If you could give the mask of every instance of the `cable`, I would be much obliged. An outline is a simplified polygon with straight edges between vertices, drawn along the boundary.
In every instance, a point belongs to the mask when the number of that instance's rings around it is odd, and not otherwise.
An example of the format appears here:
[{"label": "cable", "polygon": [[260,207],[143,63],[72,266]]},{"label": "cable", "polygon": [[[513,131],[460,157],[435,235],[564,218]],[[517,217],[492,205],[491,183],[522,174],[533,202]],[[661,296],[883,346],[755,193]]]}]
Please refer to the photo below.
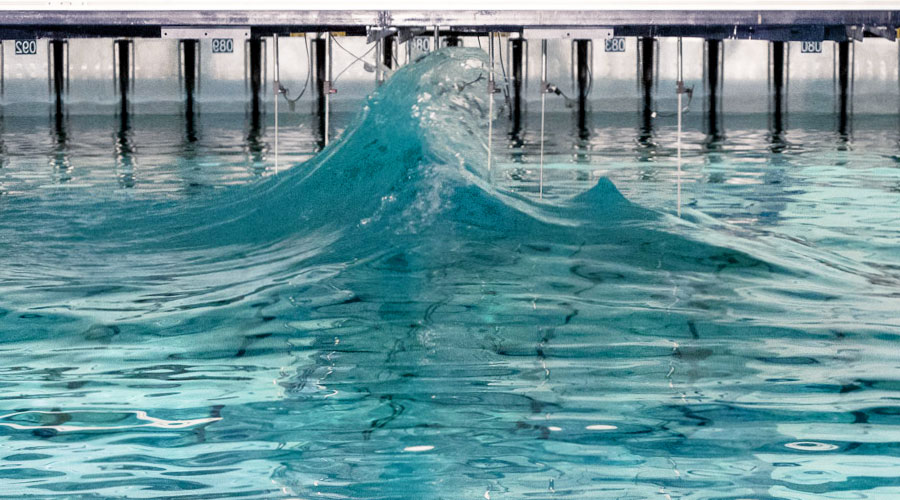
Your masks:
[{"label": "cable", "polygon": [[306,52],[308,65],[307,66],[307,73],[303,88],[302,89],[296,98],[292,99],[288,97],[288,88],[283,88],[282,94],[289,105],[289,110],[294,111],[296,102],[302,98],[307,89],[311,79],[311,68],[312,64],[311,55],[307,39],[304,35],[304,41]]},{"label": "cable", "polygon": [[[693,96],[694,85],[689,88],[685,89],[685,91],[688,95],[688,101],[686,105],[682,109],[682,113],[688,113],[689,111]],[[677,116],[678,112],[677,111],[664,113],[656,112],[655,117],[661,118],[672,117]]]},{"label": "cable", "polygon": [[[507,77],[505,70],[505,65],[502,58],[502,46],[499,42],[499,36],[498,39],[498,48],[497,52],[501,67],[504,83],[503,90],[505,103],[508,108],[510,112],[510,117],[512,117],[513,110],[512,109],[512,104],[509,93],[509,80]],[[494,70],[492,67],[491,69],[492,73]]]},{"label": "cable", "polygon": [[480,73],[478,77],[475,79],[469,82],[462,82],[458,84],[458,89],[461,91],[465,89],[467,87],[475,83],[484,79],[484,73]]},{"label": "cable", "polygon": [[349,63],[346,67],[337,74],[334,79],[332,83],[336,83],[342,74],[348,70],[351,66],[365,57],[375,49],[375,44],[371,47],[364,53],[360,56],[357,56],[345,48],[333,37],[332,40],[343,50],[355,58],[354,60]]},{"label": "cable", "polygon": [[585,94],[586,96],[591,94],[590,93],[592,92],[593,82],[593,76],[591,68],[591,65],[586,65],[586,67],[588,75],[588,85]]},{"label": "cable", "polygon": [[354,54],[347,49],[335,39],[334,41],[338,46],[340,48],[346,52],[350,55],[354,57],[356,57],[355,54]]}]

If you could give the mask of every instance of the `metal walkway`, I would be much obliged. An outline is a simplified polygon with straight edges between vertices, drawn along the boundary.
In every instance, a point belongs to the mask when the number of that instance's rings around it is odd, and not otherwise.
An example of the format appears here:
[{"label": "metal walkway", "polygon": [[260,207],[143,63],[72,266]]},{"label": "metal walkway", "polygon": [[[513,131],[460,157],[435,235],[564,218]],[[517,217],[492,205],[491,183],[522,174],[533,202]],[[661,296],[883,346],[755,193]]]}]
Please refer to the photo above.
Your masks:
[{"label": "metal walkway", "polygon": [[404,31],[431,30],[438,26],[442,34],[470,34],[502,31],[516,33],[531,29],[544,29],[547,38],[566,38],[566,29],[612,29],[615,36],[668,36],[701,37],[708,39],[752,39],[786,41],[858,40],[870,35],[895,40],[900,26],[900,10],[830,11],[792,10],[696,11],[613,10],[593,11],[393,11],[229,10],[225,11],[0,11],[0,39],[107,37],[160,37],[166,27],[250,28],[252,38],[296,32],[340,31],[350,35],[361,35],[376,30],[393,29],[403,35]]}]

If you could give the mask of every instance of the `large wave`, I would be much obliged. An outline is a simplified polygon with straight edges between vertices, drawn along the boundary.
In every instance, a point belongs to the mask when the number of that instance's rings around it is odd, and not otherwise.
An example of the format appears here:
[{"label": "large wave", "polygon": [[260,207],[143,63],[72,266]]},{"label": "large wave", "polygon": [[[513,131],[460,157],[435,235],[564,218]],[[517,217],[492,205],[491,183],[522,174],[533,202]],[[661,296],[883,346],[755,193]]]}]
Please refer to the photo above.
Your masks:
[{"label": "large wave", "polygon": [[485,243],[512,251],[523,246],[555,248],[561,253],[589,255],[599,267],[603,262],[644,275],[660,276],[681,272],[717,272],[738,267],[744,276],[774,272],[791,275],[796,267],[748,239],[735,242],[730,232],[700,230],[701,225],[678,221],[628,202],[607,178],[576,198],[543,202],[496,187],[487,177],[487,62],[481,49],[449,48],[426,56],[400,69],[368,99],[363,110],[343,135],[312,159],[266,181],[184,200],[143,202],[104,198],[100,192],[89,203],[82,199],[6,198],[0,223],[0,291],[7,308],[77,313],[83,312],[106,321],[135,320],[167,313],[237,304],[271,290],[336,276],[367,262],[398,254],[424,268],[457,263],[478,254]]}]

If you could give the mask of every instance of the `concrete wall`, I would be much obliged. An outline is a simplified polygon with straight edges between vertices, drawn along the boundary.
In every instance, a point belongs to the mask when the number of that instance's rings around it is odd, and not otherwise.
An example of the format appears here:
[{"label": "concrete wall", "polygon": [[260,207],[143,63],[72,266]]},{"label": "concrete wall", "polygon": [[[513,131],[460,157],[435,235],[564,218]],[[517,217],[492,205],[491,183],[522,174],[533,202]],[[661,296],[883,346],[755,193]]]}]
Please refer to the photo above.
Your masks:
[{"label": "concrete wall", "polygon": [[[136,112],[165,113],[180,110],[182,95],[179,80],[179,41],[168,39],[138,39],[134,41],[134,91],[132,99]],[[855,113],[891,114],[900,111],[900,84],[898,80],[898,43],[874,38],[853,44]],[[724,77],[722,107],[725,113],[766,113],[768,106],[769,41],[725,40],[724,45]],[[114,77],[113,39],[74,39],[69,41],[70,112],[92,112],[115,108],[117,98]],[[603,39],[593,43],[593,89],[590,99],[594,111],[634,111],[640,108],[637,63],[637,39],[629,36],[624,53],[605,52]],[[212,54],[210,40],[200,40],[200,76],[197,98],[201,110],[222,111],[243,109],[249,96],[245,79],[247,54],[244,42],[236,39],[233,54]],[[834,106],[835,43],[824,41],[822,54],[801,54],[799,42],[789,44],[789,78],[788,109],[792,112],[833,112]],[[15,55],[12,40],[3,43],[4,113],[43,114],[48,109],[34,103],[49,103],[47,40],[38,40],[36,55]],[[338,93],[333,96],[334,110],[355,110],[359,100],[375,88],[375,75],[353,60],[373,48],[361,37],[335,37],[333,69]],[[309,69],[307,50],[309,41],[306,37],[279,37],[281,80],[292,98],[304,87]],[[658,40],[656,107],[661,111],[674,110],[677,40],[669,38]],[[569,40],[548,41],[548,79],[572,98],[576,93],[572,76],[572,46]],[[695,109],[702,109],[704,43],[701,39],[683,39],[685,85],[695,87]],[[527,101],[539,103],[541,45],[539,39],[528,42]],[[266,72],[263,98],[272,107],[273,54],[271,38],[265,40]],[[297,110],[312,110],[315,92],[311,82]],[[499,38],[497,54],[510,68],[508,37]],[[566,101],[556,96],[547,96],[548,110],[563,109]],[[395,53],[402,64],[406,59],[406,47],[401,45]],[[477,47],[480,41],[474,38],[464,38],[463,44]],[[362,60],[374,64],[374,49]],[[486,47],[487,38],[480,38],[481,45]]]}]

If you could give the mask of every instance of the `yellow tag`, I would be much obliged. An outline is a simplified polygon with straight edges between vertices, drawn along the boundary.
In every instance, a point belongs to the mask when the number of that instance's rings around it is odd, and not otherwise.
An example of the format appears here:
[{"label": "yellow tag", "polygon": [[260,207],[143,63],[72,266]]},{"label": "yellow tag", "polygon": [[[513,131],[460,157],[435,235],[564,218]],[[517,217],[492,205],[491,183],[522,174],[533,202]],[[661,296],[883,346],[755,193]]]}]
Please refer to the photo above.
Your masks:
[{"label": "yellow tag", "polygon": [[290,32],[290,37],[304,37],[307,35],[304,33],[296,33],[292,32],[291,34]]},{"label": "yellow tag", "polygon": [[331,35],[334,36],[339,36],[341,37],[346,36],[346,32],[342,32],[344,31],[340,32],[331,32]]}]

